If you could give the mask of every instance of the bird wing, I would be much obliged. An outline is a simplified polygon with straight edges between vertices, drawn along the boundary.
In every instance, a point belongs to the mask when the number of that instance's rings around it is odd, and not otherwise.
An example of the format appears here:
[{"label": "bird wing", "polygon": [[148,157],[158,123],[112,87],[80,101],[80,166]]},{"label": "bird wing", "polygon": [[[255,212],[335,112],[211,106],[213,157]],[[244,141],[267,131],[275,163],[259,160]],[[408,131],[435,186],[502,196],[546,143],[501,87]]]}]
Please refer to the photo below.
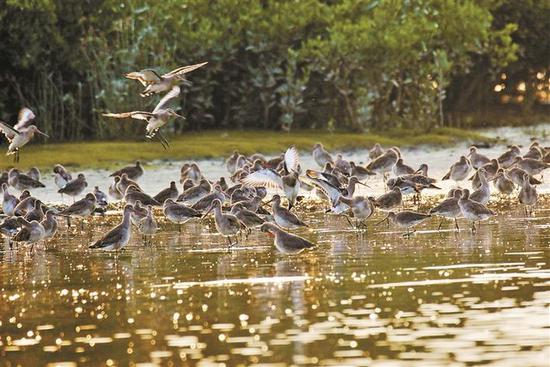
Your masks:
[{"label": "bird wing", "polygon": [[153,111],[153,113],[156,113],[161,110],[164,109],[166,104],[172,99],[177,97],[180,93],[180,87],[176,85],[162,98]]},{"label": "bird wing", "polygon": [[1,121],[0,122],[0,131],[3,132],[7,139],[10,141],[16,136],[20,134],[18,131],[9,125]]},{"label": "bird wing", "polygon": [[122,237],[122,231],[120,231],[120,229],[121,225],[118,225],[112,229],[102,238],[97,241],[88,248],[101,248],[109,246],[114,244],[120,241]]},{"label": "bird wing", "polygon": [[322,191],[330,199],[331,205],[335,205],[341,194],[341,191],[336,187],[324,180],[314,177],[307,175],[307,180]]},{"label": "bird wing", "polygon": [[142,111],[131,111],[133,112],[117,113],[103,113],[102,116],[106,117],[110,117],[120,119],[129,118],[143,120],[148,120],[152,115],[153,117],[153,113]]},{"label": "bird wing", "polygon": [[291,145],[287,150],[284,155],[284,160],[285,168],[289,173],[292,172],[297,172],[298,174],[299,166],[299,155],[297,150],[294,145]]},{"label": "bird wing", "polygon": [[161,78],[154,70],[150,69],[146,69],[136,72],[132,72],[125,74],[125,77],[129,79],[137,80],[144,86],[146,86],[150,84],[157,83],[161,81]]},{"label": "bird wing", "polygon": [[170,72],[163,75],[164,78],[175,76],[181,76],[192,71],[201,67],[207,64],[209,62],[202,62],[204,63],[200,63],[186,66],[180,67],[171,71]]},{"label": "bird wing", "polygon": [[23,107],[19,112],[18,116],[18,120],[17,124],[14,125],[14,129],[19,130],[23,128],[28,127],[33,120],[35,119],[35,115],[29,108],[25,107]]},{"label": "bird wing", "polygon": [[61,211],[61,214],[72,215],[70,214],[78,213],[83,209],[86,207],[87,203],[86,199],[82,199],[77,201],[68,207]]},{"label": "bird wing", "polygon": [[263,169],[252,173],[247,176],[242,180],[242,184],[246,186],[259,187],[267,187],[277,189],[283,189],[283,184],[281,176],[276,172],[270,169]]}]

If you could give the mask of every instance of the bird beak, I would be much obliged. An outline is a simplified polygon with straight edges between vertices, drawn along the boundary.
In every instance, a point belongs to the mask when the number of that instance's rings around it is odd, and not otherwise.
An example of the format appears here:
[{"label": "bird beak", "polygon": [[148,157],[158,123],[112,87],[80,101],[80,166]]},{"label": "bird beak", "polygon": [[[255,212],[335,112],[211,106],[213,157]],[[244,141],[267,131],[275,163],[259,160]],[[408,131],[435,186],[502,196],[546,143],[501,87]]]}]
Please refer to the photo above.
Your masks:
[{"label": "bird beak", "polygon": [[369,188],[373,188],[371,187],[365,183],[359,182],[356,183],[358,184]]},{"label": "bird beak", "polygon": [[36,132],[41,135],[46,136],[44,137],[49,138],[49,135],[48,135],[41,131],[37,129]]},{"label": "bird beak", "polygon": [[177,118],[185,119],[185,117],[179,114],[175,113],[174,112],[174,116]]},{"label": "bird beak", "polygon": [[207,215],[213,210],[213,206],[210,206],[210,207],[207,211],[201,218],[201,220],[206,218]]},{"label": "bird beak", "polygon": [[261,204],[262,206],[262,207],[271,203],[272,201],[273,203],[274,198],[271,198],[270,200]]}]

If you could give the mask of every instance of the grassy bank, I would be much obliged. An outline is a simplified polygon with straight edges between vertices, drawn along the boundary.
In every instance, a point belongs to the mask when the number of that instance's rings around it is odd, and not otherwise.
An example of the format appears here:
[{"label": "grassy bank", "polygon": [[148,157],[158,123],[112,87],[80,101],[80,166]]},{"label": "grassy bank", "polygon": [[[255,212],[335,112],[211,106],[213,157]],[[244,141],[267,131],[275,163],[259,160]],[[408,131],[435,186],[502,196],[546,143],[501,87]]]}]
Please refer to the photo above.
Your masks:
[{"label": "grassy bank", "polygon": [[[208,131],[197,133],[190,133],[170,138],[170,148],[165,150],[158,141],[121,141],[48,144],[37,144],[25,147],[22,151],[18,167],[25,169],[32,166],[49,168],[58,163],[69,166],[84,168],[111,168],[122,162],[130,162],[138,159],[146,161],[158,159],[173,160],[187,160],[203,158],[216,158],[228,156],[235,149],[245,154],[261,152],[266,154],[280,152],[293,143],[301,150],[310,150],[314,143],[321,142],[329,149],[347,150],[371,147],[376,141],[385,146],[396,145],[402,147],[426,144],[443,146],[454,144],[461,141],[478,143],[492,140],[473,131],[448,128],[438,128],[429,133],[416,133],[412,131],[394,130],[379,134],[363,134],[344,132],[333,132],[304,130],[287,133],[274,131]],[[11,157],[3,157],[0,162],[0,169],[5,169],[13,166]]]}]

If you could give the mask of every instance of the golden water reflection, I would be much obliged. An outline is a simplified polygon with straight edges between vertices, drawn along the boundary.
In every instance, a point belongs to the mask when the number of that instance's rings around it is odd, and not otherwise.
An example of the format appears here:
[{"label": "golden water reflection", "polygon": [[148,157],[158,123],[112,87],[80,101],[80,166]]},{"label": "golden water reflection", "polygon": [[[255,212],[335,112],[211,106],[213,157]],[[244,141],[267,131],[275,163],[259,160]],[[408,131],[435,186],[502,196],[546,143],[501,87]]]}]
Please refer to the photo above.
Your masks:
[{"label": "golden water reflection", "polygon": [[299,233],[319,243],[316,250],[294,256],[279,254],[262,233],[253,233],[244,243],[229,251],[224,240],[200,223],[188,224],[183,234],[166,224],[152,246],[144,245],[138,235],[122,254],[87,251],[87,245],[118,218],[99,218],[86,225],[87,232],[62,229],[55,242],[31,252],[23,248],[0,252],[0,366],[126,366],[178,365],[191,366],[255,365],[270,366],[304,365],[361,366],[465,366],[482,364],[489,366],[546,366],[550,357],[550,270],[548,266],[550,235],[550,210],[541,209],[529,221],[512,211],[480,226],[475,236],[465,229],[458,234],[449,230],[437,233],[437,220],[430,221],[408,240],[386,226],[373,227],[364,235],[347,228],[343,219],[319,214],[308,214],[312,228]]}]

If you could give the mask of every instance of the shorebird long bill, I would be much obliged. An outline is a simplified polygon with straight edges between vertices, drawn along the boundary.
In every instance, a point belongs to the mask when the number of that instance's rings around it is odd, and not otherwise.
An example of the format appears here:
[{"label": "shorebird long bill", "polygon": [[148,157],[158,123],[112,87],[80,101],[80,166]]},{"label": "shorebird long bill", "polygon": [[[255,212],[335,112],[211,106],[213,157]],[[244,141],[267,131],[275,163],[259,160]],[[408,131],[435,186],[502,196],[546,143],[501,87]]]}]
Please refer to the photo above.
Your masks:
[{"label": "shorebird long bill", "polygon": [[261,205],[262,207],[267,205],[273,202],[274,201],[274,197],[272,197],[269,201],[265,202],[264,201]]},{"label": "shorebird long bill", "polygon": [[372,188],[372,187],[365,183],[358,181],[356,183],[363,186],[370,188]]},{"label": "shorebird long bill", "polygon": [[206,218],[209,213],[213,210],[214,206],[215,205],[211,205],[209,208],[201,218],[202,219]]},{"label": "shorebird long bill", "polygon": [[49,138],[49,134],[48,136],[47,134],[43,132],[38,129],[36,129],[36,132],[41,135],[42,135],[47,138]]}]

